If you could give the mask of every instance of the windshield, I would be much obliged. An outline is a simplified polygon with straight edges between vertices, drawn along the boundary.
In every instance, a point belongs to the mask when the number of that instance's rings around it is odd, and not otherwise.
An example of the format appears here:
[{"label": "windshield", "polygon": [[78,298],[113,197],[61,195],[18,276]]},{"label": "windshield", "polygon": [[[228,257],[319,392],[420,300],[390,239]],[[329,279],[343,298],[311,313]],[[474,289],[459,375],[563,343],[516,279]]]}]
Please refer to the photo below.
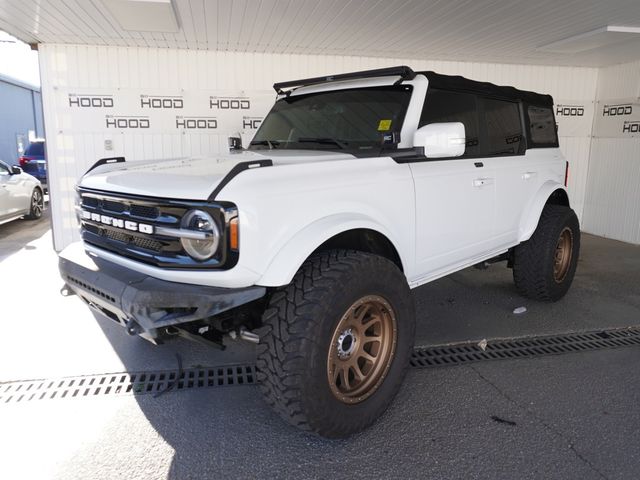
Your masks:
[{"label": "windshield", "polygon": [[44,156],[44,142],[35,142],[30,144],[27,148],[25,152],[25,155],[30,156]]},{"label": "windshield", "polygon": [[397,144],[402,124],[411,95],[411,86],[404,85],[329,91],[284,97],[277,101],[263,122],[251,143],[251,148],[358,150],[371,150]]}]

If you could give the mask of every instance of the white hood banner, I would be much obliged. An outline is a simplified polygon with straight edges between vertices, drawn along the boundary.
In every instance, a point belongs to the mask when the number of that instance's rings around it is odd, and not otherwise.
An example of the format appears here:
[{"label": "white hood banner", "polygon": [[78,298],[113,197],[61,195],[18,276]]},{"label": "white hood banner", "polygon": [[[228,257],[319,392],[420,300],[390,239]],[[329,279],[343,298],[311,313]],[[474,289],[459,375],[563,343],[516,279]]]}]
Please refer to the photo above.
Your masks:
[{"label": "white hood banner", "polygon": [[253,135],[272,106],[276,97],[275,92],[265,91],[211,91],[183,92],[130,89],[102,90],[98,89],[79,89],[59,89],[56,98],[56,110],[62,117],[60,124],[64,128],[74,132],[97,133],[146,133],[202,133],[226,135],[243,134]]},{"label": "white hood banner", "polygon": [[614,100],[598,101],[596,107],[596,116],[593,134],[594,137],[616,138],[631,138],[640,137],[640,99],[636,98],[626,98],[628,99]]},{"label": "white hood banner", "polygon": [[586,137],[590,135],[592,127],[594,111],[594,101],[564,100],[557,100],[554,109],[555,118],[558,125],[558,135],[561,137]]}]

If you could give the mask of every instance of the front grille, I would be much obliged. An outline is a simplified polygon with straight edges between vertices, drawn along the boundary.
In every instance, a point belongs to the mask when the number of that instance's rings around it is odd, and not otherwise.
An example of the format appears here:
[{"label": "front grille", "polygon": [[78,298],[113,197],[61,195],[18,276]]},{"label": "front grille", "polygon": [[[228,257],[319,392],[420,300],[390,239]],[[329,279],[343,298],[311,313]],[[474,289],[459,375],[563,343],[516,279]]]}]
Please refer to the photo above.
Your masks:
[{"label": "front grille", "polygon": [[160,251],[162,247],[162,243],[158,241],[148,238],[134,237],[134,244],[139,247],[144,249],[156,251]]},{"label": "front grille", "polygon": [[102,230],[104,236],[117,241],[127,244],[132,244],[140,248],[157,252],[161,251],[163,244],[160,242],[151,238],[134,236],[117,230],[107,228]]},{"label": "front grille", "polygon": [[[78,192],[81,198],[82,218],[82,238],[86,243],[134,260],[164,268],[192,268],[197,269],[230,268],[236,264],[239,256],[237,251],[231,251],[227,245],[226,231],[227,219],[238,214],[235,205],[226,202],[216,203],[201,201],[162,199],[97,191],[79,188]],[[190,209],[201,209],[210,213],[218,225],[221,232],[221,247],[218,253],[208,260],[200,262],[193,259],[185,252],[178,237],[156,233],[160,229],[179,229],[182,218]],[[153,229],[154,233],[142,233]]]},{"label": "front grille", "polygon": [[132,239],[132,236],[127,234],[123,232],[118,231],[109,229],[103,229],[103,235],[106,236],[111,239],[119,241],[125,243],[130,243]]},{"label": "front grille", "polygon": [[93,197],[83,197],[82,200],[82,205],[85,206],[89,207],[94,208],[98,207],[98,199]]},{"label": "front grille", "polygon": [[131,215],[143,218],[154,219],[159,216],[159,208],[155,207],[140,205],[132,205],[130,211]]},{"label": "front grille", "polygon": [[110,200],[103,200],[102,203],[102,209],[109,212],[118,213],[122,213],[126,211],[126,205],[123,203]]}]

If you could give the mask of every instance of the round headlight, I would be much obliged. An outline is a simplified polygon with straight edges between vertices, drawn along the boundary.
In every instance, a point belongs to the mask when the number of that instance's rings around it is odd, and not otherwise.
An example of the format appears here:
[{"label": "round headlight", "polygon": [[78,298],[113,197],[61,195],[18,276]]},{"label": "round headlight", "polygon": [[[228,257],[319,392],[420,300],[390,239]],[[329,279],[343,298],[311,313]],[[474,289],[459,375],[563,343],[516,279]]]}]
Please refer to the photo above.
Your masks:
[{"label": "round headlight", "polygon": [[195,235],[189,236],[187,231],[180,241],[184,249],[192,258],[202,261],[209,259],[215,254],[218,248],[220,236],[218,227],[210,214],[201,210],[191,210],[186,213],[181,222],[181,229],[194,232]]}]

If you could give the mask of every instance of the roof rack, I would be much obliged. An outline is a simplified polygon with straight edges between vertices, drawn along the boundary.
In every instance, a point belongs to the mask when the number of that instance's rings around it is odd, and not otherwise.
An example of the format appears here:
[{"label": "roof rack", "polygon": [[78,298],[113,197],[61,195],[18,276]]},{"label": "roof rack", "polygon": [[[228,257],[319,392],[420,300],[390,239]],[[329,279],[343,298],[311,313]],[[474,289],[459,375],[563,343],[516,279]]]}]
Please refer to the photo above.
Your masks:
[{"label": "roof rack", "polygon": [[398,66],[392,67],[340,74],[283,82],[276,83],[272,86],[279,95],[285,93],[282,89],[287,88],[304,86],[344,80],[367,78],[386,76],[400,76],[399,83],[405,80],[412,80],[417,75],[409,66]]}]

